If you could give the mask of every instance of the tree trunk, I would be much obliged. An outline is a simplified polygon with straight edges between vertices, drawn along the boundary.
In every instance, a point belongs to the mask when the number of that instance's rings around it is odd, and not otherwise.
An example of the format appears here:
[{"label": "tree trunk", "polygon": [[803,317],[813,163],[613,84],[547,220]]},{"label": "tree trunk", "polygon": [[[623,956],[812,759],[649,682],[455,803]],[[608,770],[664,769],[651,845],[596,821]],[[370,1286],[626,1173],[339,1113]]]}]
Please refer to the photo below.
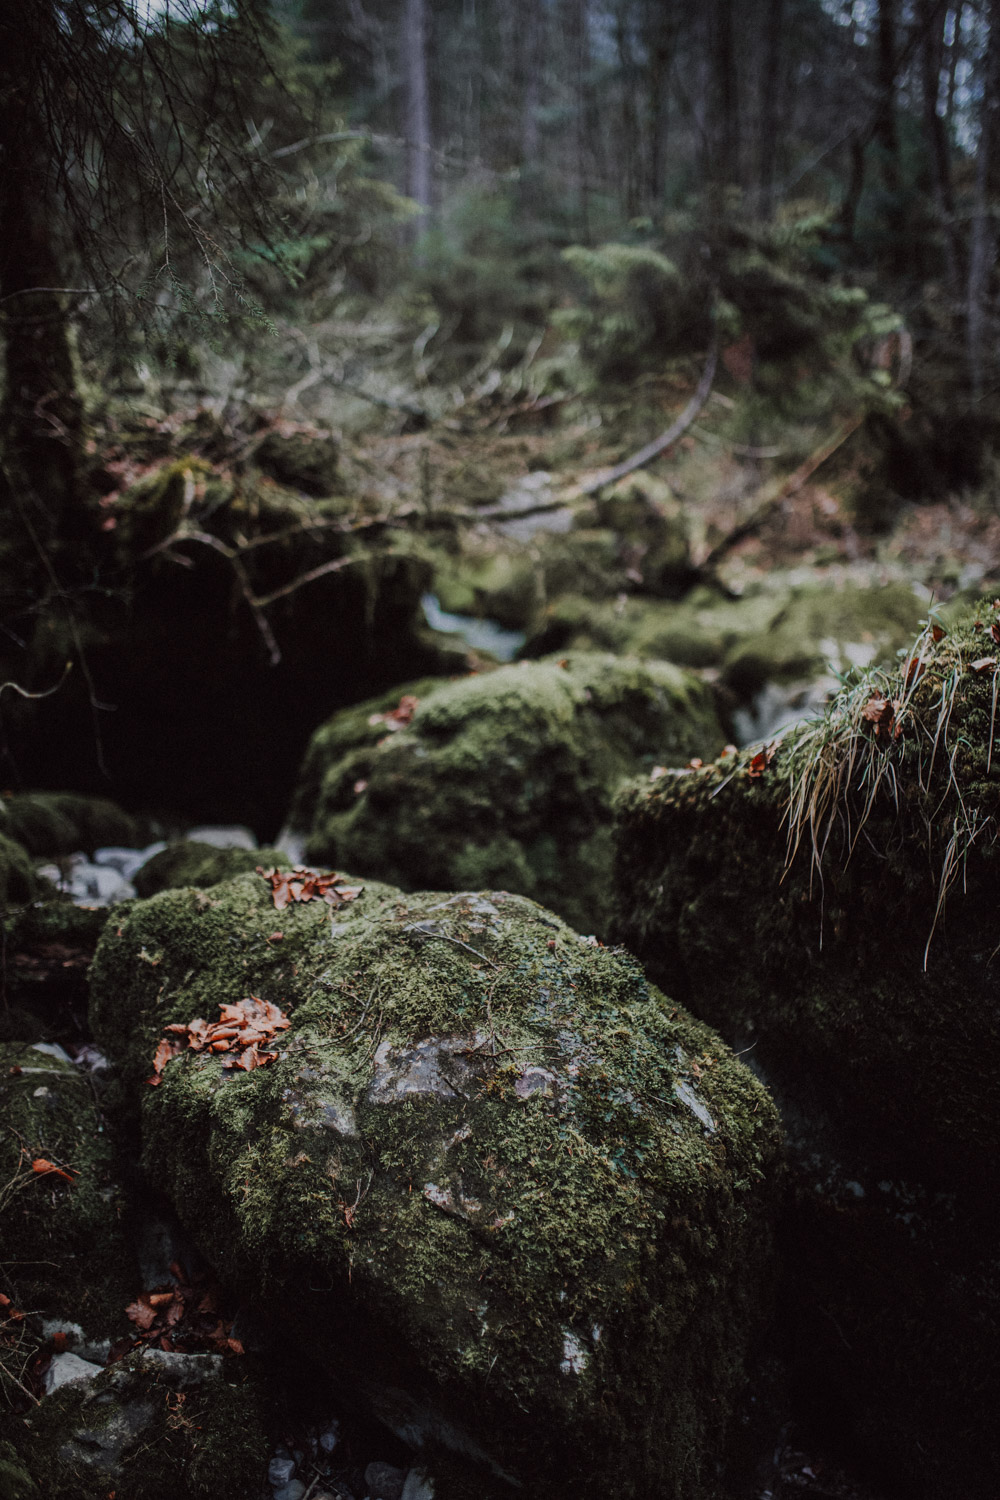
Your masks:
[{"label": "tree trunk", "polygon": [[63,298],[57,289],[65,285],[49,229],[53,216],[46,211],[46,168],[34,159],[34,146],[39,138],[24,109],[17,109],[17,95],[0,115],[0,223],[4,227],[0,249],[0,311],[4,342],[5,391],[0,414],[0,439],[11,486],[32,505],[42,538],[50,545],[59,534],[65,539],[80,531],[85,511],[79,497],[79,471],[82,449],[82,407],[77,388],[75,364]]},{"label": "tree trunk", "polygon": [[876,80],[877,98],[873,134],[884,199],[882,211],[889,243],[885,261],[889,274],[899,274],[903,269],[906,258],[905,227],[899,140],[896,113],[896,97],[898,0],[878,0],[876,48]]},{"label": "tree trunk", "polygon": [[406,192],[427,215],[432,205],[431,170],[431,136],[427,60],[427,23],[426,0],[405,0],[403,19],[403,40],[406,86],[405,121],[406,153]]},{"label": "tree trunk", "polygon": [[782,75],[783,32],[786,0],[768,0],[766,26],[764,67],[761,85],[760,125],[761,135],[759,177],[760,205],[762,217],[768,219],[774,214],[779,126],[782,118],[782,104],[780,82]]},{"label": "tree trunk", "polygon": [[648,195],[651,209],[654,213],[662,204],[665,188],[664,164],[666,152],[667,118],[669,101],[668,81],[675,36],[675,21],[672,0],[654,0],[652,8],[654,16],[648,47],[648,118],[649,140],[648,165]]},{"label": "tree trunk", "polygon": [[961,251],[955,216],[955,206],[948,135],[945,124],[938,107],[944,58],[944,26],[946,7],[944,0],[920,0],[920,19],[923,32],[921,51],[921,73],[924,129],[931,161],[935,203],[943,233],[947,280],[952,292],[957,295],[960,283]]},{"label": "tree trunk", "polygon": [[996,234],[990,210],[990,187],[999,165],[995,162],[1000,105],[1000,0],[990,0],[988,15],[989,33],[983,67],[980,137],[977,151],[974,208],[970,237],[966,324],[969,380],[973,398],[979,401],[984,391],[984,352],[988,319],[989,288],[996,257]]},{"label": "tree trunk", "polygon": [[629,18],[624,0],[620,0],[616,20],[616,41],[621,79],[622,141],[621,161],[624,169],[620,186],[623,191],[625,215],[631,220],[639,213],[639,129],[637,109],[636,67],[629,30]]},{"label": "tree trunk", "polygon": [[724,190],[740,182],[740,141],[738,87],[734,40],[733,0],[714,0],[711,13],[710,67],[711,71],[711,116],[708,127],[711,149],[710,176],[714,201],[713,213],[721,212]]}]

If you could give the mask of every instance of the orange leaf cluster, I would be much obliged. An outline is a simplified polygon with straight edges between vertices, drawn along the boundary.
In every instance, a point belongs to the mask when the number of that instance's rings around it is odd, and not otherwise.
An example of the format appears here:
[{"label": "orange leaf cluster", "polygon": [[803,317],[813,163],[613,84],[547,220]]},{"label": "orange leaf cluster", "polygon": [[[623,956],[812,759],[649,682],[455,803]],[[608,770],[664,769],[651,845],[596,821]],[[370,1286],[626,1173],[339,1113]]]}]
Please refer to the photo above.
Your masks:
[{"label": "orange leaf cluster", "polygon": [[320,875],[299,866],[286,874],[276,868],[267,870],[257,866],[257,872],[271,884],[274,905],[279,911],[294,902],[306,902],[316,899],[322,899],[335,909],[355,899],[361,894],[363,887],[350,887],[339,884],[344,878],[334,873]]},{"label": "orange leaf cluster", "polygon": [[38,1176],[55,1175],[73,1185],[73,1179],[71,1172],[61,1168],[52,1162],[44,1158],[37,1158],[32,1161],[32,1172]]},{"label": "orange leaf cluster", "polygon": [[747,768],[747,774],[750,779],[760,779],[776,754],[777,746],[773,743],[765,746],[753,756]]},{"label": "orange leaf cluster", "polygon": [[289,1027],[291,1023],[276,1004],[251,996],[235,1004],[225,1004],[220,1007],[220,1020],[212,1024],[198,1017],[187,1023],[174,1023],[165,1027],[166,1034],[160,1041],[153,1060],[154,1075],[145,1081],[152,1086],[158,1086],[165,1064],[186,1049],[197,1052],[226,1053],[224,1067],[248,1071],[274,1061],[278,1052],[261,1050],[262,1045],[273,1041],[276,1033]]},{"label": "orange leaf cluster", "polygon": [[419,702],[418,698],[413,695],[403,695],[395,709],[385,713],[377,713],[370,716],[368,721],[370,725],[384,724],[388,732],[395,732],[407,726],[412,720]]},{"label": "orange leaf cluster", "polygon": [[902,727],[897,721],[897,713],[900,706],[899,701],[873,696],[866,705],[862,714],[863,719],[874,726],[876,740],[883,745],[887,745],[902,735]]},{"label": "orange leaf cluster", "polygon": [[125,1308],[126,1315],[138,1331],[138,1336],[126,1339],[112,1349],[112,1359],[120,1358],[132,1348],[142,1345],[157,1345],[165,1351],[211,1349],[219,1353],[244,1354],[243,1344],[231,1337],[231,1321],[225,1323],[220,1316],[218,1289],[197,1276],[189,1280],[176,1260],[169,1267],[176,1284],[143,1292]]}]

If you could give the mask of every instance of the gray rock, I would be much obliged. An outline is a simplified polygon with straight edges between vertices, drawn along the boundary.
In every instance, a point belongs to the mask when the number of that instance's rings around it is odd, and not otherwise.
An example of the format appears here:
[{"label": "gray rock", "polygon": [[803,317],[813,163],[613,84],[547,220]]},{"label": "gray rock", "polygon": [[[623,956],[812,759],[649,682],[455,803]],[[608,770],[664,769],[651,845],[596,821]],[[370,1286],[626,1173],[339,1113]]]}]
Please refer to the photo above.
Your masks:
[{"label": "gray rock", "polygon": [[208,825],[189,830],[185,836],[187,840],[211,845],[217,848],[240,848],[254,851],[258,846],[257,840],[251,829],[241,825]]},{"label": "gray rock", "polygon": [[433,1500],[435,1492],[433,1480],[428,1476],[424,1470],[413,1468],[408,1471],[401,1495],[400,1500]]},{"label": "gray rock", "polygon": [[120,846],[110,846],[96,850],[92,859],[95,865],[116,870],[125,881],[131,881],[133,875],[151,858],[166,847],[165,841],[159,840],[141,849],[128,848]]},{"label": "gray rock", "polygon": [[406,1471],[381,1461],[371,1462],[366,1468],[364,1476],[366,1490],[371,1500],[401,1500],[407,1475]]},{"label": "gray rock", "polygon": [[82,1359],[71,1351],[53,1356],[44,1378],[44,1387],[47,1395],[51,1395],[62,1387],[91,1381],[101,1374],[101,1366]]},{"label": "gray rock", "polygon": [[293,1479],[288,1483],[273,1490],[273,1500],[302,1500],[306,1492],[306,1485],[298,1479]]},{"label": "gray rock", "polygon": [[280,1449],[270,1461],[268,1467],[268,1480],[274,1490],[281,1489],[287,1486],[295,1473],[296,1464],[294,1459],[285,1449]]},{"label": "gray rock", "polygon": [[329,1422],[327,1426],[318,1436],[318,1443],[322,1452],[329,1454],[335,1450],[340,1440],[340,1423],[334,1419]]}]

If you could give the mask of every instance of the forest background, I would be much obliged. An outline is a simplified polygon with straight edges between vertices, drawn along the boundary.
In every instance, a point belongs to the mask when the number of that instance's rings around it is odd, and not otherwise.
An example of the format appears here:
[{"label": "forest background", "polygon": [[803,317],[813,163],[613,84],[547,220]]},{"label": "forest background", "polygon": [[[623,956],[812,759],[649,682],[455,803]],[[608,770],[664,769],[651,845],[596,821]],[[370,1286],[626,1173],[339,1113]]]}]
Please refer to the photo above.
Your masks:
[{"label": "forest background", "polygon": [[[4,618],[8,777],[66,782],[66,744],[94,739],[72,779],[92,790],[107,780],[108,700],[139,701],[153,678],[165,715],[204,702],[182,673],[172,700],[168,654],[115,676],[111,638],[135,627],[138,572],[169,559],[194,572],[213,563],[251,615],[251,636],[273,666],[296,658],[271,608],[293,576],[249,581],[246,529],[222,538],[206,519],[225,514],[250,460],[282,482],[281,442],[335,435],[336,459],[292,487],[342,501],[335,550],[305,559],[305,574],[346,567],[344,533],[363,525],[376,552],[385,528],[397,553],[438,544],[442,509],[495,502],[513,460],[500,439],[535,425],[551,448],[517,460],[577,480],[655,436],[721,350],[720,392],[731,418],[715,436],[755,479],[774,457],[787,476],[833,434],[861,429],[843,485],[847,549],[892,527],[901,505],[973,497],[989,518],[998,409],[996,248],[1000,149],[1000,4],[890,0],[715,0],[696,8],[665,0],[368,0],[287,0],[135,7],[126,0],[35,0],[0,12],[0,213],[2,220]],[[412,652],[364,676],[289,682],[271,709],[309,691],[313,709],[288,720],[290,762],[325,712],[420,665]],[[732,588],[713,565],[735,530],[756,524],[751,484],[725,515],[703,516],[700,554],[673,592],[701,581]],[[124,799],[138,795],[122,767],[150,731],[148,716],[112,757]],[[173,654],[200,654],[210,628],[203,611],[195,627],[174,629]],[[337,618],[379,613],[372,578]],[[59,684],[67,661],[76,669],[51,702],[24,698]],[[188,466],[156,488],[149,479],[186,454]],[[161,587],[160,619],[185,612]]]}]

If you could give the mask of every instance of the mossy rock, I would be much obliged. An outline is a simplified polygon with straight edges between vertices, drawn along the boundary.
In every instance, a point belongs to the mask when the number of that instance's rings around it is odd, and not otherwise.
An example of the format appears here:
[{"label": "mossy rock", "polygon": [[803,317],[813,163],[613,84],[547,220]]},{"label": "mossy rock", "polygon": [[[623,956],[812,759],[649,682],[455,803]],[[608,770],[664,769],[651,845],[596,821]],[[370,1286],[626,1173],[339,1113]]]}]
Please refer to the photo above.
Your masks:
[{"label": "mossy rock", "polygon": [[[26,1044],[0,1043],[0,1114],[7,1128],[0,1137],[0,1180],[4,1197],[0,1260],[10,1284],[7,1290],[21,1310],[72,1318],[90,1332],[125,1331],[124,1308],[134,1290],[129,1274],[131,1263],[120,1220],[121,1198],[114,1178],[111,1146],[87,1074],[51,1052]],[[72,1183],[55,1173],[35,1173],[31,1165],[41,1159],[70,1172]]]},{"label": "mossy rock", "polygon": [[15,1448],[11,1443],[0,1440],[0,1500],[41,1500],[42,1493],[35,1484],[30,1474],[18,1456]]},{"label": "mossy rock", "polygon": [[257,1382],[242,1370],[242,1361],[223,1361],[217,1356],[146,1349],[131,1353],[86,1383],[64,1386],[45,1399],[29,1421],[11,1424],[21,1462],[34,1476],[47,1500],[106,1500],[110,1492],[134,1500],[242,1500],[259,1493],[266,1480],[268,1453],[266,1411]]},{"label": "mossy rock", "polygon": [[[793,1161],[799,1197],[797,1270],[811,1353],[802,1361],[811,1384],[822,1367],[843,1372],[838,1394],[862,1440],[919,1496],[990,1495],[1000,1457],[992,1417],[1000,1371],[984,1334],[1000,1305],[997,1192],[1000,1182],[1000,980],[996,964],[1000,757],[995,709],[997,647],[989,632],[998,615],[986,600],[943,635],[929,629],[899,667],[860,675],[839,694],[823,719],[791,731],[774,753],[725,758],[710,768],[631,785],[621,800],[617,839],[615,934],[638,953],[654,978],[753,1059],[795,1127]],[[821,1152],[840,1162],[840,1176],[855,1184],[828,1213]]]},{"label": "mossy rock", "polygon": [[601,931],[607,920],[609,837],[612,798],[624,778],[644,768],[713,754],[724,739],[706,686],[673,666],[576,654],[559,662],[521,663],[438,687],[420,699],[411,723],[392,734],[373,703],[337,717],[317,733],[306,759],[304,786],[320,788],[313,804],[300,792],[293,819],[311,829],[306,849],[311,860],[341,866],[406,887],[502,886],[545,902],[582,929]]},{"label": "mossy rock", "polygon": [[253,461],[260,470],[278,483],[313,497],[325,497],[335,494],[338,482],[339,444],[331,433],[283,433],[276,429],[270,429],[253,450]]},{"label": "mossy rock", "polygon": [[157,545],[175,532],[186,510],[190,508],[199,486],[203,489],[214,477],[214,470],[203,458],[187,455],[166,464],[145,476],[128,489],[115,508],[116,538],[124,558],[133,559]]},{"label": "mossy rock", "polygon": [[[768,1058],[797,1072],[812,1068],[833,1111],[848,1111],[860,1130],[893,1136],[921,1173],[995,1173],[1000,1154],[1000,1119],[989,1101],[1000,1095],[1000,977],[990,958],[1000,940],[994,893],[1000,850],[990,834],[1000,810],[1000,760],[991,750],[993,669],[971,669],[993,643],[967,619],[936,644],[925,634],[919,677],[906,689],[901,668],[863,674],[834,700],[823,718],[790,731],[768,765],[730,757],[700,771],[633,784],[621,801],[617,831],[617,934],[647,961],[662,983],[714,1024],[758,1036]],[[865,712],[882,700],[904,704],[885,744]]]},{"label": "mossy rock", "polygon": [[451,613],[492,619],[506,628],[521,629],[531,624],[541,608],[543,597],[543,583],[541,573],[534,559],[523,550],[499,551],[493,543],[487,553],[462,556],[437,567],[434,576],[434,589],[442,608]]},{"label": "mossy rock", "polygon": [[[719,1495],[750,1343],[769,1305],[774,1177],[780,1147],[767,1094],[709,1031],[651,989],[630,957],[578,936],[537,904],[506,893],[411,896],[376,886],[334,913],[319,900],[283,909],[279,944],[268,885],[253,875],[205,891],[169,891],[135,906],[104,934],[92,972],[92,1025],[142,1100],[143,1163],[212,1263],[270,1312],[283,1337],[303,1344],[343,1387],[411,1441],[460,1450],[489,1473],[509,1473],[542,1500],[566,1495],[703,1500]],[[249,993],[275,1000],[291,1019],[273,1064],[240,1074],[225,1071],[223,1056],[185,1054],[168,1063],[155,1090],[145,1082],[164,1025],[207,1016]]]},{"label": "mossy rock", "polygon": [[832,661],[837,670],[888,660],[913,637],[926,606],[905,583],[875,588],[818,585],[781,587],[778,579],[732,600],[706,587],[697,587],[678,603],[632,598],[597,603],[573,593],[554,599],[542,615],[521,654],[528,657],[558,650],[608,650],[670,661],[693,668],[717,667],[725,683],[743,703],[752,699],[767,682],[786,684],[821,675]]},{"label": "mossy rock", "polygon": [[601,525],[612,529],[620,539],[619,552],[632,582],[651,594],[678,598],[690,585],[694,576],[691,558],[688,526],[684,511],[667,484],[644,471],[640,471],[621,480],[598,497],[596,508]]},{"label": "mossy rock", "polygon": [[5,973],[4,1004],[0,1005],[0,1040],[65,1042],[85,1040],[88,995],[86,977],[100,933],[109,916],[109,908],[77,906],[67,897],[55,893],[10,909],[4,916]]},{"label": "mossy rock", "polygon": [[198,887],[210,886],[240,874],[254,871],[258,865],[263,867],[288,866],[288,857],[279,850],[268,847],[250,850],[242,848],[220,848],[194,840],[183,840],[170,845],[147,861],[134,875],[133,884],[139,896],[145,898],[165,889],[185,886]]},{"label": "mossy rock", "polygon": [[17,840],[36,858],[57,857],[80,851],[92,855],[96,848],[113,846],[142,847],[147,840],[148,826],[145,821],[128,814],[109,799],[66,792],[9,793],[0,800],[0,827],[9,837]]}]

